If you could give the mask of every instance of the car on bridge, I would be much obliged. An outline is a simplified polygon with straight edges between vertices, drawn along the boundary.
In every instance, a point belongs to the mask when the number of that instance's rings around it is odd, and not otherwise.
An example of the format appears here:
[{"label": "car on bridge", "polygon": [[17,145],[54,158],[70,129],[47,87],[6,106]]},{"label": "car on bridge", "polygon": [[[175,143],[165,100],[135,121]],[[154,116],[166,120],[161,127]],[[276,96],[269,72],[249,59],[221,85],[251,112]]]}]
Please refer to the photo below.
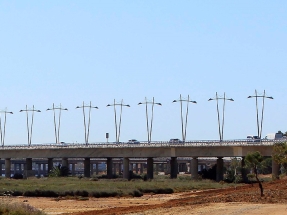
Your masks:
[{"label": "car on bridge", "polygon": [[260,142],[261,140],[261,138],[259,136],[249,135],[247,137],[247,142]]},{"label": "car on bridge", "polygon": [[130,139],[129,141],[128,139],[128,144],[140,144],[140,142],[138,140],[134,139]]},{"label": "car on bridge", "polygon": [[177,139],[171,139],[170,138],[169,143],[183,143],[183,141],[180,141],[182,140],[175,138]]}]

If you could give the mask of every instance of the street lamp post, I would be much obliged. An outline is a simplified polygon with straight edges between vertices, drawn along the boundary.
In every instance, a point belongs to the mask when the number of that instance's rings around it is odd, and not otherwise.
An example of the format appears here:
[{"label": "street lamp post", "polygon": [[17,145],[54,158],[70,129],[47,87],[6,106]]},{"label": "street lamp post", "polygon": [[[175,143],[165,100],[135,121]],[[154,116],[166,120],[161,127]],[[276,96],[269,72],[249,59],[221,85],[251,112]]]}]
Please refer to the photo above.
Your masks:
[{"label": "street lamp post", "polygon": [[[120,136],[121,127],[122,115],[122,108],[123,106],[130,107],[130,105],[127,105],[123,104],[123,100],[122,99],[120,103],[116,103],[114,98],[114,103],[112,104],[108,104],[107,107],[114,106],[114,112],[115,126],[116,138],[116,142],[119,142]],[[119,126],[117,122],[117,117],[116,106],[120,106],[120,111]]]},{"label": "street lamp post", "polygon": [[[82,108],[83,114],[84,124],[85,140],[85,144],[88,145],[89,139],[90,123],[91,109],[93,108],[98,109],[98,107],[96,107],[92,106],[91,102],[91,100],[89,105],[85,105],[83,100],[83,105],[81,106],[77,106],[76,109],[81,108]],[[86,117],[85,108],[88,108],[89,109],[88,118],[88,125],[86,125]]]},{"label": "street lamp post", "polygon": [[[173,103],[178,102],[180,102],[181,119],[182,136],[182,139],[184,143],[186,139],[186,133],[188,117],[189,105],[189,103],[193,103],[195,104],[198,102],[190,100],[189,94],[187,99],[183,99],[180,93],[180,99],[178,100],[174,100]],[[184,124],[183,117],[183,102],[187,102],[186,111],[185,119],[185,123]]]},{"label": "street lamp post", "polygon": [[6,124],[6,117],[7,113],[9,114],[13,114],[13,112],[10,112],[6,110],[4,111],[0,111],[1,115],[3,112],[4,116],[4,120],[3,131],[2,128],[2,119],[0,115],[0,124],[1,140],[1,146],[4,147],[5,138]]},{"label": "street lamp post", "polygon": [[[22,110],[19,111],[22,112],[26,112],[27,126],[28,142],[28,146],[31,146],[32,135],[33,129],[34,116],[34,112],[41,112],[40,110],[36,110],[34,107],[34,104],[32,108],[33,109],[28,109],[27,105],[26,104],[26,109]],[[32,114],[31,119],[31,123],[29,127],[29,112],[33,113]]]},{"label": "street lamp post", "polygon": [[[148,142],[151,142],[152,130],[154,110],[154,105],[158,105],[160,106],[163,104],[159,103],[155,103],[154,100],[154,96],[152,100],[153,101],[148,101],[146,97],[145,96],[145,101],[143,102],[138,103],[138,105],[140,105],[145,104],[146,108],[146,120],[147,130]],[[148,104],[151,104],[152,105],[151,109],[151,113],[150,126],[149,125],[148,108]]]},{"label": "street lamp post", "polygon": [[[225,103],[226,100],[231,101],[235,101],[231,98],[227,98],[226,99],[225,92],[223,97],[218,97],[217,91],[216,93],[216,97],[214,98],[210,98],[208,101],[216,100],[217,104],[217,114],[218,122],[218,126],[220,141],[224,140],[223,139],[223,137],[224,131],[223,133],[224,127],[224,125]],[[221,124],[220,120],[219,105],[218,100],[223,100],[223,107],[222,118],[222,122]]]},{"label": "street lamp post", "polygon": [[[55,107],[54,103],[53,102],[53,107],[51,108],[49,108],[45,111],[49,111],[52,110],[54,115],[54,127],[55,137],[56,143],[60,143],[59,137],[60,133],[61,118],[61,114],[62,110],[68,111],[68,109],[66,108],[62,108],[61,105],[61,103],[59,107]],[[57,127],[56,116],[56,110],[59,110],[58,119],[58,125]]]},{"label": "street lamp post", "polygon": [[[257,125],[257,134],[260,139],[261,139],[262,134],[263,120],[264,112],[265,98],[269,99],[273,99],[273,97],[271,96],[266,96],[265,90],[264,89],[263,95],[258,95],[257,90],[255,90],[255,95],[253,96],[249,96],[246,98],[255,98],[256,104],[256,109]],[[261,118],[260,127],[259,124],[259,119],[258,102],[258,98],[262,98],[262,103]]]}]

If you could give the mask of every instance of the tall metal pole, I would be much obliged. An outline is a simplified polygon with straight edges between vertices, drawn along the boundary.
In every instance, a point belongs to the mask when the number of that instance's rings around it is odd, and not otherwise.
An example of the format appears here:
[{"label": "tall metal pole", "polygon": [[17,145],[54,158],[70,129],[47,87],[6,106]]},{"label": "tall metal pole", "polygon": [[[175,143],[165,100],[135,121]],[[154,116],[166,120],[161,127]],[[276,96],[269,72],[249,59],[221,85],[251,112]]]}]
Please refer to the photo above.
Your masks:
[{"label": "tall metal pole", "polygon": [[[32,109],[28,109],[28,107],[26,104],[26,109],[24,110],[20,110],[20,112],[26,112],[26,120],[27,130],[28,142],[28,146],[32,145],[31,144],[33,129],[34,116],[34,112],[41,112],[40,110],[36,110],[34,107],[34,104]],[[28,112],[31,112],[32,116],[31,117],[31,123],[29,128],[29,116]]]},{"label": "tall metal pole", "polygon": [[6,117],[7,113],[12,114],[14,113],[12,112],[10,112],[6,110],[2,111],[0,111],[0,114],[2,114],[3,112],[4,116],[4,120],[3,131],[2,128],[2,120],[0,115],[0,125],[1,141],[1,146],[4,147],[5,138],[6,130]]},{"label": "tall metal pole", "polygon": [[[180,99],[178,100],[174,100],[173,103],[175,102],[179,102],[180,103],[181,125],[182,139],[184,143],[186,139],[187,127],[188,117],[189,107],[189,103],[193,103],[195,104],[198,102],[190,100],[189,94],[187,98],[188,99],[183,99],[181,93],[180,95]],[[186,102],[187,106],[186,104],[185,122],[184,123],[183,116],[183,102]]]},{"label": "tall metal pole", "polygon": [[[127,105],[123,104],[123,100],[122,99],[120,103],[116,103],[115,99],[114,98],[114,103],[112,104],[108,104],[107,107],[113,106],[114,108],[114,116],[115,128],[116,138],[116,142],[119,142],[120,138],[121,125],[122,119],[122,108],[123,106],[130,107],[130,105]],[[118,126],[117,119],[117,113],[116,106],[120,106],[120,115],[119,124]]]},{"label": "tall metal pole", "polygon": [[[91,109],[93,108],[98,109],[98,107],[94,106],[92,106],[91,100],[89,104],[90,105],[85,105],[84,100],[82,106],[77,106],[76,109],[81,108],[82,108],[83,118],[84,122],[84,126],[85,142],[86,146],[89,142],[90,125],[91,119],[90,121],[91,115]],[[86,114],[85,109],[88,108],[88,125],[86,125]]]},{"label": "tall metal pole", "polygon": [[[260,139],[261,139],[262,135],[263,122],[264,116],[265,101],[266,97],[268,99],[275,99],[271,96],[266,96],[266,92],[264,89],[263,95],[259,95],[257,92],[257,90],[255,90],[255,96],[249,96],[246,98],[255,98],[256,104],[256,111],[257,127],[257,134]],[[262,98],[262,103],[261,116],[259,116],[258,99],[261,98]],[[261,118],[261,120],[258,119]],[[260,124],[259,122],[260,120]]]},{"label": "tall metal pole", "polygon": [[[61,114],[62,110],[68,111],[68,109],[66,108],[62,108],[61,103],[60,106],[56,107],[53,102],[53,104],[52,108],[48,108],[47,111],[51,110],[53,111],[54,127],[55,135],[55,139],[56,143],[60,143],[60,135],[61,119]],[[57,124],[56,117],[56,111],[60,111],[58,113],[58,122]],[[58,127],[57,125],[58,123]]]},{"label": "tall metal pole", "polygon": [[[226,98],[226,95],[224,91],[224,95],[223,97],[219,97],[217,91],[216,93],[216,97],[214,98],[210,98],[208,101],[216,100],[217,112],[218,128],[219,135],[220,141],[222,141],[224,137],[223,134],[224,136],[224,131],[225,115],[225,107],[226,103],[225,105],[226,100],[231,101],[235,101],[231,98]],[[219,100],[223,100],[222,117],[222,124],[220,121],[220,117],[219,104]]]},{"label": "tall metal pole", "polygon": [[[138,103],[138,105],[140,105],[145,104],[146,120],[147,130],[147,134],[148,142],[151,142],[152,136],[153,123],[154,113],[154,105],[158,105],[160,106],[163,104],[159,103],[156,103],[154,99],[154,96],[152,100],[153,101],[148,101],[148,100],[145,96],[145,101],[143,102]],[[149,121],[148,106],[150,103],[151,105],[151,118]]]}]

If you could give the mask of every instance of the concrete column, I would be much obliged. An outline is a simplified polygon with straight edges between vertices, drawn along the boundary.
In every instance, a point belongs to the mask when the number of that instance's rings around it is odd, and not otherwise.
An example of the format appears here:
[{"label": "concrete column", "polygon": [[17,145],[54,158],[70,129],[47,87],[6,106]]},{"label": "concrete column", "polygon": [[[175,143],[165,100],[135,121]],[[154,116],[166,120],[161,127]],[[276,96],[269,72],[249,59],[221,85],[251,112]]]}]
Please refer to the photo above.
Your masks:
[{"label": "concrete column", "polygon": [[159,164],[157,162],[156,166],[155,164],[156,170],[154,171],[159,172]]},{"label": "concrete column", "polygon": [[53,158],[48,158],[48,175],[53,168]]},{"label": "concrete column", "polygon": [[115,163],[113,163],[113,174],[116,175],[117,173],[117,164]]},{"label": "concrete column", "polygon": [[122,173],[122,164],[120,162],[118,165],[118,171],[119,169],[118,174],[121,175]]},{"label": "concrete column", "polygon": [[124,179],[128,179],[129,180],[130,179],[129,170],[129,158],[123,158],[123,177]]},{"label": "concrete column", "polygon": [[92,176],[94,172],[94,167],[93,163],[90,164],[90,168],[91,176]]},{"label": "concrete column", "polygon": [[68,158],[62,158],[62,167],[65,167],[63,166],[68,167],[69,167]]},{"label": "concrete column", "polygon": [[75,176],[76,175],[75,170],[75,165],[77,164],[73,163],[72,164],[72,171],[71,172],[72,176]]},{"label": "concrete column", "polygon": [[138,165],[140,164],[136,163],[135,166],[135,171],[137,175],[139,171]]},{"label": "concrete column", "polygon": [[243,182],[248,182],[247,171],[245,167],[245,159],[244,161],[245,157],[242,157],[241,164],[241,174]]},{"label": "concrete column", "polygon": [[90,177],[90,158],[85,158],[84,161],[84,177]]},{"label": "concrete column", "polygon": [[194,179],[198,179],[198,159],[197,157],[193,157],[193,158],[190,162],[190,166],[191,178]]},{"label": "concrete column", "polygon": [[272,176],[277,179],[279,179],[279,173],[280,165],[277,163],[272,159]]},{"label": "concrete column", "polygon": [[14,175],[17,171],[17,164],[15,162],[13,166],[14,168]]},{"label": "concrete column", "polygon": [[37,174],[39,178],[41,174],[41,165],[42,164],[38,163],[38,169],[37,167],[38,172]]},{"label": "concrete column", "polygon": [[10,158],[6,158],[5,161],[5,176],[6,178],[10,178],[11,176],[11,159]]},{"label": "concrete column", "polygon": [[153,158],[147,158],[147,178],[149,179],[153,179]]},{"label": "concrete column", "polygon": [[140,164],[140,174],[143,174],[144,165],[141,163]]},{"label": "concrete column", "polygon": [[112,158],[107,158],[107,176],[108,178],[112,178],[113,170],[113,163]]},{"label": "concrete column", "polygon": [[178,169],[177,158],[175,157],[171,157],[170,164],[170,178],[172,179],[177,178]]},{"label": "concrete column", "polygon": [[98,163],[94,164],[96,165],[96,175],[100,174],[99,173],[98,168]]},{"label": "concrete column", "polygon": [[26,170],[28,171],[32,170],[32,158],[26,158]]},{"label": "concrete column", "polygon": [[216,181],[218,182],[223,180],[223,161],[222,157],[218,157],[217,161],[216,172]]},{"label": "concrete column", "polygon": [[[43,166],[43,175],[46,176],[46,163],[44,163]],[[21,167],[21,166],[20,165],[20,167]]]},{"label": "concrete column", "polygon": [[160,167],[161,172],[164,172],[164,163],[161,163],[160,165],[161,169]]},{"label": "concrete column", "polygon": [[[2,163],[0,163],[0,176],[2,176]],[[0,158],[0,160],[1,160],[1,159]]]}]

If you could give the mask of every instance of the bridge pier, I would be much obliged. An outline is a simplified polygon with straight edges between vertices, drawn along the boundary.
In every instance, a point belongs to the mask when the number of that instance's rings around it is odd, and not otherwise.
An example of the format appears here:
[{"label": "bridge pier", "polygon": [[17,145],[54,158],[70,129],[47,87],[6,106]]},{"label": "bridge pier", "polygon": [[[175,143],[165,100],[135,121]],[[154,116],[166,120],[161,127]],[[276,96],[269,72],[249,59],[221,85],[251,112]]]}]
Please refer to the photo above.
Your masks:
[{"label": "bridge pier", "polygon": [[107,176],[110,180],[112,178],[113,174],[113,163],[112,158],[107,158],[106,169],[107,167]]},{"label": "bridge pier", "polygon": [[280,165],[272,159],[272,176],[277,179],[279,179],[279,173]]},{"label": "bridge pier", "polygon": [[84,161],[84,177],[90,177],[90,164],[91,166],[90,158],[85,158]]},{"label": "bridge pier", "polygon": [[129,158],[123,158],[123,177],[124,179],[128,179],[129,180],[130,179],[129,170]]},{"label": "bridge pier", "polygon": [[96,169],[95,170],[97,176],[99,174],[98,163],[95,163]]},{"label": "bridge pier", "polygon": [[153,158],[147,158],[147,178],[149,179],[153,179]]},{"label": "bridge pier", "polygon": [[6,158],[5,161],[5,178],[10,178],[11,176],[11,158]]},{"label": "bridge pier", "polygon": [[218,157],[217,161],[216,172],[216,181],[218,182],[223,180],[223,159],[222,157]]},{"label": "bridge pier", "polygon": [[62,158],[62,167],[69,167],[68,158]]},{"label": "bridge pier", "polygon": [[53,168],[53,158],[48,158],[48,176],[49,174]]},{"label": "bridge pier", "polygon": [[177,178],[178,169],[177,158],[178,157],[171,157],[170,164],[170,178],[173,179]]},{"label": "bridge pier", "polygon": [[77,164],[73,163],[72,164],[72,168],[71,172],[72,176],[73,176],[77,175],[75,173],[75,165]]},{"label": "bridge pier", "polygon": [[41,163],[38,163],[38,165],[37,172],[38,170],[37,176],[40,177],[41,175]]},{"label": "bridge pier", "polygon": [[246,183],[247,181],[248,183],[247,171],[245,167],[245,157],[242,157],[241,164],[241,171],[242,181]]},{"label": "bridge pier", "polygon": [[198,179],[198,159],[197,157],[193,157],[191,161],[190,162],[190,168],[191,178],[194,179]]},{"label": "bridge pier", "polygon": [[[0,163],[0,176],[2,176],[2,163]],[[1,159],[0,158],[0,160],[1,160]]]},{"label": "bridge pier", "polygon": [[94,173],[94,164],[92,162],[90,165],[90,173],[92,177]]}]

